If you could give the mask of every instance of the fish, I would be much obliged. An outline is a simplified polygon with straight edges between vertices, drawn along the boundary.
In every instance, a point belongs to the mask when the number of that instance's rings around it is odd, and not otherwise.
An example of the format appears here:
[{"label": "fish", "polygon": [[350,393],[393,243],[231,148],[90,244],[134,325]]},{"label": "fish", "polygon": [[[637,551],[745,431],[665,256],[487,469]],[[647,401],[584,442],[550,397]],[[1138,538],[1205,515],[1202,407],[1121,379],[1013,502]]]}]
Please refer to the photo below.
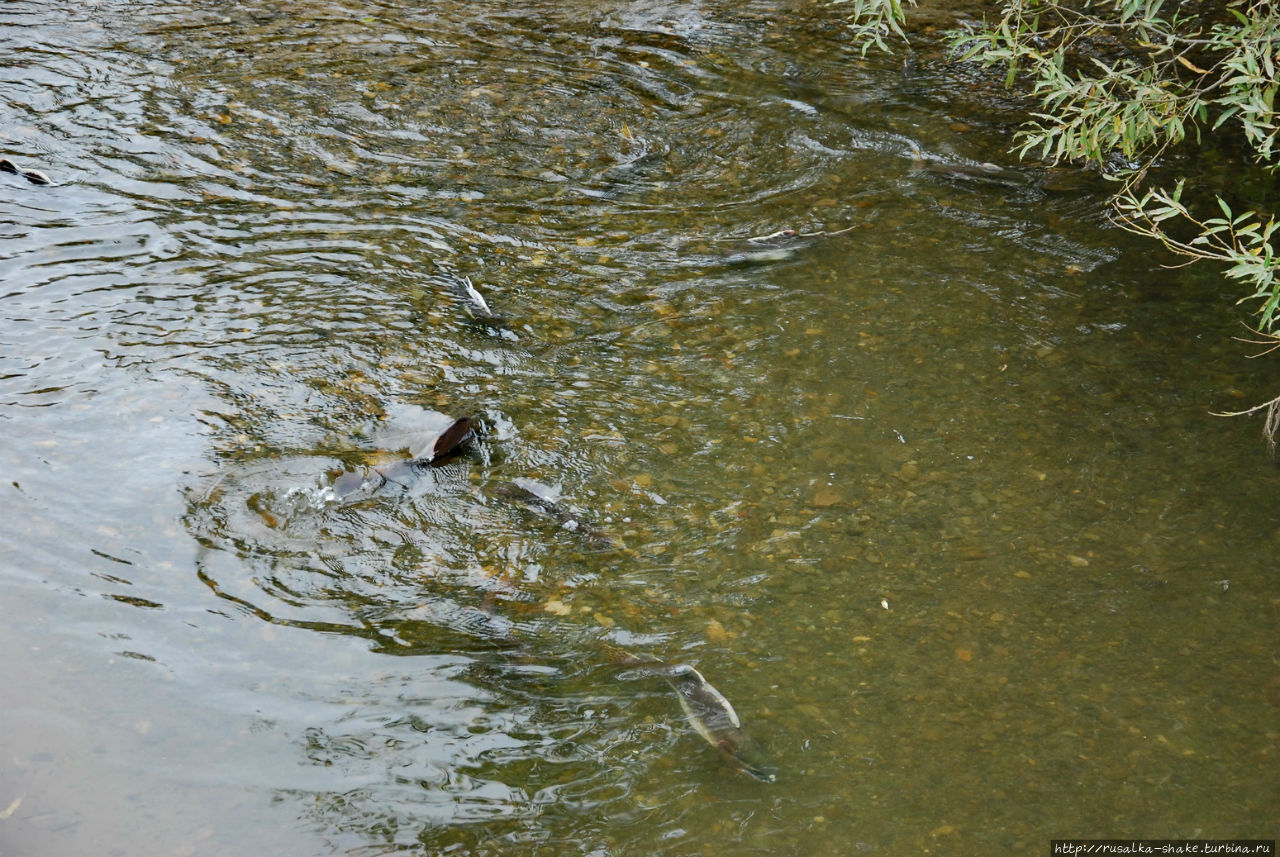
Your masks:
[{"label": "fish", "polygon": [[500,483],[490,488],[490,493],[499,498],[516,503],[536,514],[554,521],[566,530],[579,533],[591,548],[602,550],[618,546],[611,535],[592,525],[556,499],[556,490],[533,480],[520,478],[509,482]]},{"label": "fish", "polygon": [[709,743],[729,765],[752,778],[768,783],[776,782],[778,770],[764,762],[754,742],[743,728],[739,716],[729,700],[706,679],[696,668],[686,664],[670,664],[660,661],[644,660],[622,650],[616,650],[613,659],[642,673],[662,677],[674,691],[687,720],[697,734]]},{"label": "fish", "polygon": [[758,264],[788,260],[796,256],[799,252],[812,246],[822,239],[841,236],[868,225],[864,222],[838,230],[803,233],[791,228],[779,230],[769,234],[748,238],[738,244],[735,251],[724,259],[727,264]]},{"label": "fish", "polygon": [[725,696],[706,680],[698,670],[689,665],[679,664],[664,671],[663,677],[674,690],[687,719],[697,733],[716,749],[731,765],[746,774],[763,782],[771,783],[776,781],[777,773],[775,769],[760,762],[734,708]]},{"label": "fish", "polygon": [[38,185],[50,185],[53,183],[49,176],[39,170],[33,169],[22,169],[13,161],[7,158],[0,158],[0,171],[7,172],[13,174],[19,175],[27,179],[30,183]]},{"label": "fish", "polygon": [[419,468],[430,466],[452,457],[462,451],[474,438],[478,425],[473,417],[456,417],[452,423],[439,434],[431,435],[410,446],[410,457],[367,471],[344,471],[336,477],[331,487],[334,497],[343,498],[362,490],[376,491],[390,482],[401,484]]},{"label": "fish", "polygon": [[459,276],[451,273],[447,275],[451,289],[473,319],[479,322],[498,326],[505,325],[505,319],[500,315],[492,310],[484,297],[474,285],[469,276]]},{"label": "fish", "polygon": [[927,161],[918,147],[912,146],[912,163],[915,170],[945,177],[972,180],[997,184],[1012,185],[1022,184],[1021,178],[1017,173],[990,162],[983,162],[978,164],[956,163],[937,161]]}]

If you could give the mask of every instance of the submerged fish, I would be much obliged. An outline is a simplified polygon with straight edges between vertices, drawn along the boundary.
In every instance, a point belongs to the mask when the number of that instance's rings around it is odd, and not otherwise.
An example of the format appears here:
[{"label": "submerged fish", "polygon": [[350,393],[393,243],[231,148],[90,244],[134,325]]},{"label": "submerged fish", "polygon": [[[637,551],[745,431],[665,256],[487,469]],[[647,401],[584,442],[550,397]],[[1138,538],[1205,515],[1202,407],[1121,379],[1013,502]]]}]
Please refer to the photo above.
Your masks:
[{"label": "submerged fish", "polygon": [[483,296],[474,285],[469,277],[446,273],[452,291],[465,308],[470,316],[477,321],[488,324],[501,326],[505,323],[505,319],[493,311]]},{"label": "submerged fish", "polygon": [[984,162],[977,164],[957,163],[926,160],[920,149],[913,146],[912,163],[915,170],[945,177],[972,180],[997,184],[1013,185],[1022,184],[1019,174],[990,162]]},{"label": "submerged fish", "polygon": [[349,471],[340,474],[335,480],[332,487],[334,495],[340,498],[348,496],[362,489],[375,491],[390,482],[400,483],[404,479],[410,477],[418,468],[430,466],[448,458],[461,451],[474,437],[476,426],[475,420],[469,416],[455,419],[445,430],[436,435],[432,435],[410,446],[410,457],[381,467],[372,468],[369,472]]},{"label": "submerged fish", "polygon": [[595,527],[558,500],[556,490],[530,479],[518,479],[510,482],[500,483],[489,490],[495,497],[516,503],[536,514],[554,521],[564,529],[579,533],[593,549],[605,549],[618,546],[611,535]]},{"label": "submerged fish", "polygon": [[22,176],[27,179],[30,183],[40,185],[51,185],[52,181],[47,175],[39,170],[33,169],[22,169],[14,162],[6,158],[0,158],[0,171],[6,172]]},{"label": "submerged fish", "polygon": [[663,676],[676,692],[681,706],[694,729],[718,751],[728,762],[741,771],[764,782],[775,782],[777,769],[764,765],[757,756],[749,738],[742,728],[737,713],[727,699],[693,667],[681,664],[666,669]]},{"label": "submerged fish", "polygon": [[822,239],[841,236],[868,225],[862,222],[839,230],[802,233],[794,229],[784,229],[765,235],[748,238],[740,242],[733,253],[726,257],[725,262],[729,264],[759,264],[786,260],[794,257],[801,251],[810,247]]},{"label": "submerged fish", "polygon": [[754,743],[742,727],[739,717],[729,700],[718,690],[695,668],[686,664],[669,664],[658,661],[645,661],[621,650],[614,658],[621,663],[635,667],[637,671],[661,677],[672,687],[688,721],[695,731],[717,750],[725,761],[738,770],[763,782],[776,782],[777,769],[763,762]]}]

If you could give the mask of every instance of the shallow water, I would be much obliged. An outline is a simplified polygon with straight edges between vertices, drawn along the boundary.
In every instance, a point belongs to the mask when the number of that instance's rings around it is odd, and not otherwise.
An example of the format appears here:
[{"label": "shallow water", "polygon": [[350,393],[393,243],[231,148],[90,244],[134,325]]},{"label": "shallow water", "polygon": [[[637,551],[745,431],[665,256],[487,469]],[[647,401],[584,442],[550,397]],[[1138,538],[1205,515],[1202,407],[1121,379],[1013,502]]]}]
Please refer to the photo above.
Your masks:
[{"label": "shallow water", "polygon": [[[1210,416],[1270,398],[1280,378],[1232,341],[1231,292],[1206,269],[1171,270],[1104,220],[1104,188],[1071,174],[1026,168],[1005,185],[920,168],[913,146],[932,164],[1002,163],[1016,116],[986,111],[998,96],[965,70],[858,56],[828,9],[763,3],[415,4],[8,2],[0,10],[0,154],[52,175],[52,188],[0,173],[0,453],[4,466],[0,639],[5,643],[0,842],[15,854],[579,854],[1040,853],[1060,837],[1276,837],[1277,831],[1276,478],[1252,420]],[[772,785],[737,774],[685,724],[670,687],[621,669],[618,651],[694,665],[728,697],[780,774]],[[478,414],[487,429],[467,454],[345,503],[326,490],[340,471],[388,464],[437,426],[441,414]],[[740,241],[780,230],[831,231],[862,227],[762,265],[728,264]],[[502,484],[537,479],[611,544],[506,499]],[[452,285],[469,275],[505,323],[471,320]]]}]

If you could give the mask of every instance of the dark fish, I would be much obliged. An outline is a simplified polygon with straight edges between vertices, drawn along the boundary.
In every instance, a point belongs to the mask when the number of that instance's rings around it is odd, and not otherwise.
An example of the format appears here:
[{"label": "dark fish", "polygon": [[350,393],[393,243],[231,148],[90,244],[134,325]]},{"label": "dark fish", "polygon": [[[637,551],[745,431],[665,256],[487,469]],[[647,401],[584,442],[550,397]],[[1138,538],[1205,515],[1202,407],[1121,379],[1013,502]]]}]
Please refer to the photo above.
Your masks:
[{"label": "dark fish", "polygon": [[11,173],[16,175],[20,175],[33,184],[42,185],[52,185],[52,180],[44,173],[35,169],[22,169],[14,162],[6,158],[0,158],[0,171]]},{"label": "dark fish", "polygon": [[606,549],[618,546],[612,536],[590,524],[566,506],[552,498],[554,493],[550,488],[532,480],[522,480],[500,483],[489,490],[495,497],[516,503],[538,515],[553,520],[564,529],[579,533],[593,549]]},{"label": "dark fish", "polygon": [[432,465],[459,453],[474,438],[476,425],[472,417],[461,417],[454,420],[444,431],[410,447],[410,458],[372,469],[367,472],[349,471],[341,473],[335,480],[332,486],[333,495],[342,499],[363,489],[373,492],[390,482],[404,484],[413,477],[418,468]]},{"label": "dark fish", "polygon": [[616,660],[627,665],[636,667],[637,671],[660,676],[673,688],[689,723],[733,767],[758,780],[771,783],[776,781],[777,770],[762,761],[754,743],[743,729],[739,717],[728,699],[704,678],[697,669],[685,664],[668,664],[657,661],[645,661],[627,653],[622,653]]},{"label": "dark fish", "polygon": [[822,239],[841,236],[869,224],[856,224],[840,230],[802,233],[794,229],[784,229],[769,234],[746,239],[738,244],[734,252],[724,260],[729,264],[759,264],[786,260],[795,257],[799,252],[812,246]]}]

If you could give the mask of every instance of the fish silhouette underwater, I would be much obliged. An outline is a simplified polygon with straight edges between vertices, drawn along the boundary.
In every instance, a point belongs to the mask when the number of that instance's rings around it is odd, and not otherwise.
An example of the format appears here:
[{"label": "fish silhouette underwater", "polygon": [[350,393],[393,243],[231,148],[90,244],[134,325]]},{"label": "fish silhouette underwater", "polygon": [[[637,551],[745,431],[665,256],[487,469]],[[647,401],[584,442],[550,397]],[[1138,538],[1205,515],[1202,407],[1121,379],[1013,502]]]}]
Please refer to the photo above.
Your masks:
[{"label": "fish silhouette underwater", "polygon": [[617,652],[614,658],[637,674],[661,677],[674,691],[687,720],[697,734],[710,744],[731,767],[761,782],[772,783],[777,780],[777,769],[766,763],[755,742],[743,727],[737,712],[727,698],[695,668],[686,664],[676,664],[642,659],[625,652]]}]

